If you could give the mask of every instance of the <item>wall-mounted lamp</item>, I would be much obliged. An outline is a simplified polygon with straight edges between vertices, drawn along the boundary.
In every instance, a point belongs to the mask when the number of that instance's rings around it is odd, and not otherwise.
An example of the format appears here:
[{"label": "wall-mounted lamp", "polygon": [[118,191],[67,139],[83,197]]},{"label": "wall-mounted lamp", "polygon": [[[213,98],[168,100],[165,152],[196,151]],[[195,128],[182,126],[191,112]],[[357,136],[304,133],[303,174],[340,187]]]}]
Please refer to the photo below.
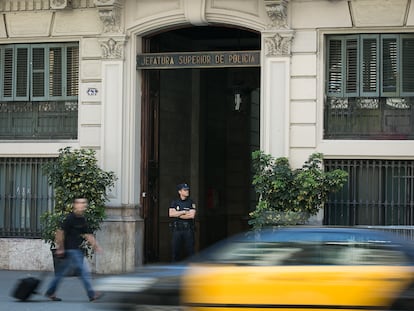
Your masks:
[{"label": "wall-mounted lamp", "polygon": [[240,92],[236,91],[234,94],[234,111],[240,111],[242,102],[242,98]]}]

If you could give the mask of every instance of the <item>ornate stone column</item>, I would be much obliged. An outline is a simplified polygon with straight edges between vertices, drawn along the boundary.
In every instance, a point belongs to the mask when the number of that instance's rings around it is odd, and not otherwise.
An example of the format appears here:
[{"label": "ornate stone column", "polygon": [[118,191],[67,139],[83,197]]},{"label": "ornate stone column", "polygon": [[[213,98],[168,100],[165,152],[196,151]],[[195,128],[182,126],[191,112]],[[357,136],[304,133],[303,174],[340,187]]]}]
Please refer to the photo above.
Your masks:
[{"label": "ornate stone column", "polygon": [[98,11],[103,27],[101,36],[98,40],[101,47],[102,71],[101,81],[102,117],[102,142],[101,146],[102,158],[102,164],[106,170],[111,170],[115,172],[118,178],[116,185],[110,193],[106,211],[107,217],[98,238],[106,251],[97,257],[95,270],[99,273],[120,273],[134,270],[137,263],[142,262],[142,255],[140,249],[143,239],[139,229],[139,221],[138,210],[134,204],[127,199],[132,196],[127,192],[137,187],[131,187],[129,171],[131,171],[129,166],[134,155],[124,133],[130,133],[131,129],[127,119],[129,103],[125,102],[124,85],[125,67],[124,51],[127,38],[124,31],[122,11],[123,0],[93,0]]},{"label": "ornate stone column", "polygon": [[289,128],[290,84],[290,68],[291,48],[294,32],[289,26],[289,0],[264,0],[267,13],[270,21],[266,28],[262,33],[262,45],[263,49],[262,53],[263,79],[262,112],[261,123],[262,128],[261,143],[262,149],[276,157],[288,156],[289,150]]}]

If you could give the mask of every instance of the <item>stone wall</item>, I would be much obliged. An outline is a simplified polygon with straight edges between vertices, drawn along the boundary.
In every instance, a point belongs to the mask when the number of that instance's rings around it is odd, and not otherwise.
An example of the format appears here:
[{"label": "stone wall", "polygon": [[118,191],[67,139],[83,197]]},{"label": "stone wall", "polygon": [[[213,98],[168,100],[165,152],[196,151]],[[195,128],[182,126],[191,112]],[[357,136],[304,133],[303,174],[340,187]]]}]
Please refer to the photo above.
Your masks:
[{"label": "stone wall", "polygon": [[49,245],[40,239],[28,239],[8,238],[0,239],[0,269],[15,270],[42,270],[53,271],[53,260]]}]

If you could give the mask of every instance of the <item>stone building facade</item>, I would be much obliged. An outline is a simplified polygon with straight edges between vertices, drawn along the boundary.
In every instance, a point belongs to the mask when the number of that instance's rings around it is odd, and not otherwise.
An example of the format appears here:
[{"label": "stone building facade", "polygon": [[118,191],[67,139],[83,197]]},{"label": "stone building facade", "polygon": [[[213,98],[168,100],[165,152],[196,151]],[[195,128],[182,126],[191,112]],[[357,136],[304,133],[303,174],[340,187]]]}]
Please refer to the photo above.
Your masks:
[{"label": "stone building facade", "polygon": [[[257,44],[241,44],[239,51],[259,51],[258,73],[242,72],[243,80],[253,76],[247,95],[241,94],[234,86],[227,97],[245,96],[241,102],[259,106],[255,120],[250,107],[247,133],[256,132],[256,143],[246,143],[246,155],[253,146],[273,155],[289,157],[293,166],[300,166],[312,152],[322,152],[327,160],[414,161],[412,89],[404,83],[399,94],[385,95],[380,90],[375,94],[346,95],[347,84],[353,76],[358,77],[355,83],[364,87],[363,80],[366,66],[364,40],[370,36],[377,36],[380,43],[389,38],[402,43],[399,68],[408,68],[403,77],[408,84],[414,78],[410,35],[414,34],[414,9],[409,0],[130,0],[0,0],[0,41],[2,69],[1,117],[3,122],[14,110],[6,106],[15,101],[35,102],[34,84],[25,80],[32,92],[27,98],[18,100],[18,91],[11,100],[5,91],[7,51],[28,45],[33,56],[36,49],[49,49],[46,85],[54,76],[54,59],[50,51],[65,44],[75,44],[78,48],[78,70],[75,83],[69,79],[67,66],[65,81],[77,86],[75,99],[77,116],[74,136],[33,137],[3,134],[0,141],[0,157],[9,164],[12,159],[53,158],[61,147],[90,148],[96,150],[101,168],[114,171],[118,177],[107,206],[107,219],[97,236],[106,251],[93,260],[93,269],[99,273],[118,273],[132,270],[152,257],[164,261],[168,256],[166,209],[176,183],[184,179],[192,185],[192,194],[200,204],[200,240],[205,240],[203,247],[217,239],[243,229],[232,217],[248,214],[249,206],[241,212],[232,207],[226,210],[226,229],[221,236],[208,238],[211,234],[203,225],[203,216],[211,217],[211,222],[221,224],[220,201],[231,207],[230,186],[223,191],[207,185],[210,171],[215,164],[205,164],[209,139],[217,139],[209,130],[220,126],[201,128],[196,126],[209,122],[203,113],[206,106],[193,104],[190,114],[184,119],[185,129],[174,129],[175,136],[185,133],[191,146],[185,156],[181,155],[172,163],[163,150],[183,149],[186,143],[169,144],[168,128],[174,128],[168,114],[178,116],[176,105],[166,108],[170,102],[178,101],[174,92],[182,87],[175,79],[166,77],[175,69],[141,68],[137,65],[137,54],[174,52],[187,53],[186,46],[190,41],[194,47],[193,52],[199,52],[216,40],[221,46],[219,50],[228,52],[219,35],[229,29],[242,29],[240,42],[251,42],[250,33]],[[4,221],[0,245],[0,269],[51,269],[52,262],[48,247],[40,239],[18,234],[6,234],[8,215],[0,217]],[[378,105],[382,98],[396,98],[393,108],[400,107],[403,112],[397,115],[379,112],[381,118],[398,123],[394,127],[376,130],[374,125],[358,131],[348,120],[352,98],[370,98],[370,105]],[[211,80],[205,78],[203,70],[195,65],[190,77],[187,71],[177,71],[190,86],[192,102],[201,102],[212,93],[202,91]],[[154,70],[160,70],[152,86],[163,91],[158,100],[160,114],[151,115],[145,108],[152,98],[151,87],[146,88]],[[158,137],[152,145],[160,148],[156,163],[152,160],[148,140],[153,140],[154,128],[147,124],[158,121]],[[168,37],[169,31],[198,28],[180,44],[177,33]],[[5,189],[0,195],[0,214],[6,215],[8,197]],[[341,47],[338,53],[343,60],[334,59],[334,44],[355,43],[357,48]],[[172,173],[181,159],[190,165],[186,174]],[[371,54],[371,70],[385,67],[385,61],[378,60]],[[238,115],[232,114],[237,131],[246,129]],[[33,73],[38,70],[30,57],[29,80],[37,81]],[[232,127],[224,130],[230,138],[222,144],[228,146],[232,140]],[[378,77],[367,82],[378,86],[386,79]],[[155,167],[157,183],[155,191],[150,177]],[[325,223],[323,211],[315,221],[320,224]],[[353,120],[365,124],[367,114]],[[335,76],[335,67],[346,63],[347,67],[341,68]],[[343,130],[326,125],[342,123]],[[408,161],[406,173],[412,174],[412,164]],[[345,82],[339,79],[354,69]],[[341,120],[329,117],[339,113],[343,116]],[[239,46],[236,40],[230,48],[237,50]],[[387,221],[375,221],[379,225],[390,225]],[[351,54],[358,57],[359,62],[353,63]],[[12,63],[18,73],[19,60]],[[237,80],[238,72],[234,70],[233,78]],[[369,215],[376,218],[380,210]],[[409,189],[411,184],[404,184],[404,189]],[[386,48],[378,49],[379,56]],[[48,100],[57,100],[51,94]],[[393,162],[390,167],[399,167]]]}]

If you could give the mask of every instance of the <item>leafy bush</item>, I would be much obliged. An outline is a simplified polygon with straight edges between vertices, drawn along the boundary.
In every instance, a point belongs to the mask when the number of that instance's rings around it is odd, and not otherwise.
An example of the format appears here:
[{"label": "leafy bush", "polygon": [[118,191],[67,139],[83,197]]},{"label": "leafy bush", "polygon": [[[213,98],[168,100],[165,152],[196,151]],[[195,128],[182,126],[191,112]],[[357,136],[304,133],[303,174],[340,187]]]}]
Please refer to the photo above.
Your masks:
[{"label": "leafy bush", "polygon": [[108,192],[114,184],[116,178],[114,173],[104,171],[98,166],[95,151],[90,149],[72,149],[68,147],[59,150],[59,155],[56,161],[46,163],[43,167],[44,172],[48,175],[49,184],[53,186],[54,190],[54,211],[46,212],[41,216],[42,228],[42,237],[46,242],[51,244],[51,248],[55,248],[55,233],[63,219],[72,211],[72,205],[73,199],[78,197],[87,198],[89,202],[85,215],[91,230],[95,232],[100,229],[101,224],[105,217],[105,204]]},{"label": "leafy bush", "polygon": [[276,159],[262,151],[254,151],[252,155],[254,173],[253,182],[254,187],[259,199],[255,210],[249,214],[251,218],[249,222],[255,229],[259,229],[264,226],[275,225],[287,225],[304,224],[308,220],[310,216],[317,214],[323,203],[327,201],[329,193],[340,190],[346,181],[348,176],[346,172],[338,169],[329,172],[325,172],[322,167],[323,161],[323,155],[320,153],[313,153],[300,169],[292,170],[290,166],[287,158],[283,157]]}]

